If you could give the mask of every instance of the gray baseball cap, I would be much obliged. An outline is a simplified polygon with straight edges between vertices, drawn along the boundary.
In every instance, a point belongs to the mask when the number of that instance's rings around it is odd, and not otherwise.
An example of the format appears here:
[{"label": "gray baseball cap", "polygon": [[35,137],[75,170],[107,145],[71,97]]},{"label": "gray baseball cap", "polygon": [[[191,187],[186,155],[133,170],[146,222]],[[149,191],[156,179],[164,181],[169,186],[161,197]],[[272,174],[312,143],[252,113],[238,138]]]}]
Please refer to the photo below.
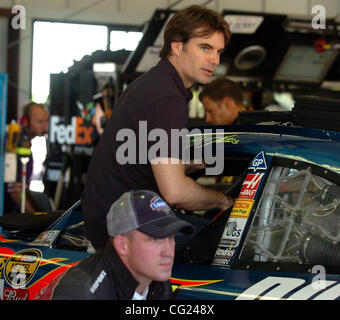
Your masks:
[{"label": "gray baseball cap", "polygon": [[191,234],[195,231],[193,225],[181,219],[177,218],[175,214],[164,200],[155,192],[147,190],[138,190],[124,193],[118,200],[113,203],[106,217],[107,223],[107,229],[109,236],[114,236],[128,232],[136,229],[154,238],[165,238],[179,231],[186,234]]}]

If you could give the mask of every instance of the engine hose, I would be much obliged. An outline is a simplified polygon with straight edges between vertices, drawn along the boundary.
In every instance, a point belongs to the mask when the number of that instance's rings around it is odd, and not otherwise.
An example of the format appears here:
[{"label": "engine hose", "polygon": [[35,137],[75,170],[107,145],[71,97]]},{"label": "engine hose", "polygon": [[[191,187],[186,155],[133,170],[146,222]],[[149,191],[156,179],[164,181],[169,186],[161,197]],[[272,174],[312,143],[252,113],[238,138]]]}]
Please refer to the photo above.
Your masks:
[{"label": "engine hose", "polygon": [[306,262],[314,264],[321,264],[327,266],[340,266],[340,244],[335,245],[319,236],[311,235],[307,235],[304,239],[301,252],[302,252],[302,259]]}]

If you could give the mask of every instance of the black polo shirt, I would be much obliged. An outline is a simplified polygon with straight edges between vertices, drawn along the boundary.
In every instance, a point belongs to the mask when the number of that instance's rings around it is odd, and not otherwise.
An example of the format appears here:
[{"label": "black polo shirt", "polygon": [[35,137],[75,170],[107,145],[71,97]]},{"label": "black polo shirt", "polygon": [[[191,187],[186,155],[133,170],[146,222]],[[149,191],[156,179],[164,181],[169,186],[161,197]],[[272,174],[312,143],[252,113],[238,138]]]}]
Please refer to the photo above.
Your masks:
[{"label": "black polo shirt", "polygon": [[[192,97],[191,91],[185,88],[182,80],[175,68],[168,60],[162,59],[155,67],[132,82],[122,94],[112,113],[97,147],[88,169],[84,191],[82,195],[82,206],[84,215],[86,235],[95,247],[103,246],[107,240],[106,223],[106,216],[111,205],[125,192],[132,190],[145,189],[152,190],[159,193],[149,160],[150,147],[156,143],[161,146],[164,140],[158,140],[156,136],[161,128],[170,139],[171,128],[180,130],[187,127],[188,117],[188,103]],[[171,143],[169,139],[163,150],[168,149],[167,155],[171,156],[170,151]],[[156,142],[148,141],[152,132]],[[130,163],[122,164],[122,158]]]}]

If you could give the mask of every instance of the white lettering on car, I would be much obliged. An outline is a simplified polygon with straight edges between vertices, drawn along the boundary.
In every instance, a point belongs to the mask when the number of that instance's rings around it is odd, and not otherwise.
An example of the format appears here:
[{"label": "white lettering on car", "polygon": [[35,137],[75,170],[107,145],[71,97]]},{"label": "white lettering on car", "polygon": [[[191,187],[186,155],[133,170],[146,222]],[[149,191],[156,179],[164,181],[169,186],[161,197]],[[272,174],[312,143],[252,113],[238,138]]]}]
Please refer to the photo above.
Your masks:
[{"label": "white lettering on car", "polygon": [[[313,282],[304,286],[306,280],[298,278],[277,277],[269,276],[248,288],[239,295],[236,299],[239,300],[253,300],[257,299],[266,300],[272,300],[287,299],[291,300],[296,299],[302,300],[303,299],[308,299],[312,297],[317,300],[334,299],[338,298],[340,295],[340,284],[333,286],[336,281],[324,280],[324,286],[317,287],[313,285]],[[318,295],[317,294],[324,289],[325,288],[327,290]],[[291,292],[298,288],[299,288],[296,292]]]}]

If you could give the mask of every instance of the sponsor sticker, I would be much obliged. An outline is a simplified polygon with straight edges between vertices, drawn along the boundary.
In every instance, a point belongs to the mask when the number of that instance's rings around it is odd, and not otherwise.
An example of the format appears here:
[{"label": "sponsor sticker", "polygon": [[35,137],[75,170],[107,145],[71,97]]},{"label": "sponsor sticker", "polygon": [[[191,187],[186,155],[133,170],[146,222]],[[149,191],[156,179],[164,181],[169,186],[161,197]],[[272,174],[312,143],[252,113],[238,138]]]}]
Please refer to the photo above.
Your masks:
[{"label": "sponsor sticker", "polygon": [[241,237],[245,228],[247,221],[247,219],[230,217],[226,225],[219,244],[214,257],[213,264],[218,265],[229,265],[240,243]]},{"label": "sponsor sticker", "polygon": [[233,207],[230,217],[239,218],[248,218],[254,203],[254,200],[238,199],[236,199],[234,204]]},{"label": "sponsor sticker", "polygon": [[160,198],[156,198],[156,199],[151,200],[150,204],[150,208],[154,211],[158,211],[160,209],[169,209],[168,205],[161,199]]},{"label": "sponsor sticker", "polygon": [[59,230],[49,230],[40,234],[36,239],[29,243],[30,245],[34,245],[49,246],[52,244],[60,232]]},{"label": "sponsor sticker", "polygon": [[244,199],[254,199],[255,196],[261,180],[264,175],[264,173],[257,173],[255,174],[248,174],[245,179],[240,193],[239,198]]},{"label": "sponsor sticker", "polygon": [[3,290],[3,296],[2,300],[28,300],[29,296],[29,290],[25,289],[16,289],[8,287],[5,287]]},{"label": "sponsor sticker", "polygon": [[9,284],[15,289],[24,288],[27,283],[32,279],[40,263],[42,255],[41,251],[37,249],[25,249],[17,252],[8,259],[4,268],[4,277]]},{"label": "sponsor sticker", "polygon": [[239,245],[240,239],[246,224],[246,220],[241,218],[235,218],[231,217],[228,221],[225,228],[220,241],[220,245],[227,246],[230,248],[232,247],[236,247]]},{"label": "sponsor sticker", "polygon": [[231,213],[222,235],[213,260],[212,264],[221,266],[230,265],[237,250],[240,245],[241,238],[245,229],[248,220],[247,219],[252,209],[255,200],[243,199],[236,199]]},{"label": "sponsor sticker", "polygon": [[267,166],[264,154],[264,152],[262,151],[254,158],[249,167],[250,170],[254,170],[255,173],[258,170],[267,170]]},{"label": "sponsor sticker", "polygon": [[235,253],[235,249],[233,248],[222,246],[218,246],[218,248],[217,248],[213,262],[213,264],[218,265],[229,265],[231,261],[231,260]]}]

